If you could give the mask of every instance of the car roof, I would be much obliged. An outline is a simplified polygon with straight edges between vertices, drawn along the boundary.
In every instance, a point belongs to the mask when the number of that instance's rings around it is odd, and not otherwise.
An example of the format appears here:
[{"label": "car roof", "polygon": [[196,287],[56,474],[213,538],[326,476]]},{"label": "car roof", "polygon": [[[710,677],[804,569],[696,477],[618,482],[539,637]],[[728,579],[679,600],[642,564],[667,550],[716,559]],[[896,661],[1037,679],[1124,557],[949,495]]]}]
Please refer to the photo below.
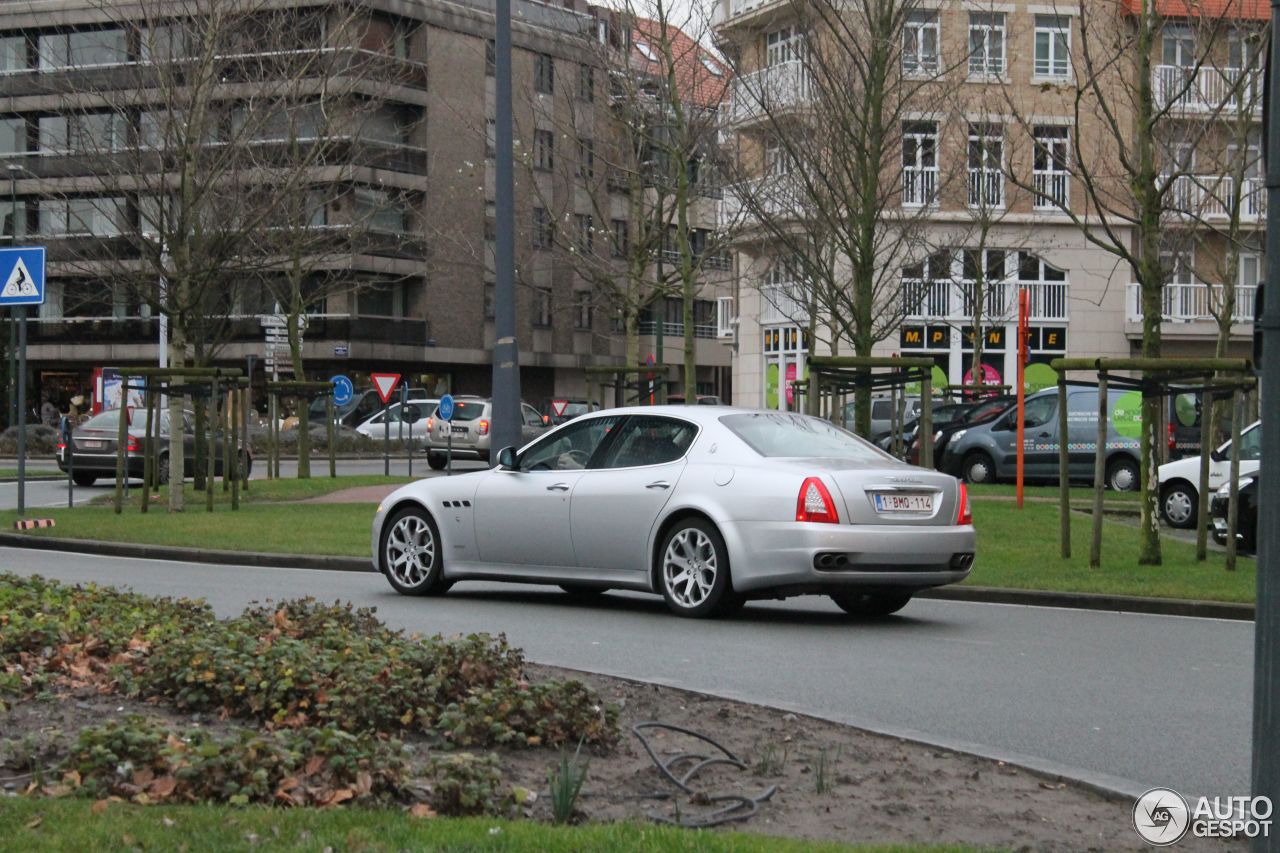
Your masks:
[{"label": "car roof", "polygon": [[726,406],[680,405],[631,406],[605,409],[577,416],[574,421],[592,418],[626,415],[676,416],[701,424],[714,423],[726,415],[739,414],[802,414],[771,410]]}]

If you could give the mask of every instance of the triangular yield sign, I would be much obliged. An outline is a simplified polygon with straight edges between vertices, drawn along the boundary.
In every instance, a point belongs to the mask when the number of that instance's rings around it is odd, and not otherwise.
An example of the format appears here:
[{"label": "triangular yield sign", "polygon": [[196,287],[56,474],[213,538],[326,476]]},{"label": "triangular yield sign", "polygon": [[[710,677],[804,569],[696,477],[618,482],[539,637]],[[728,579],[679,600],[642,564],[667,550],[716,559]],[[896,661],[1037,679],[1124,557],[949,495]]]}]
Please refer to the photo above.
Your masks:
[{"label": "triangular yield sign", "polygon": [[19,256],[4,286],[0,291],[0,298],[31,297],[37,297],[39,293],[23,260]]},{"label": "triangular yield sign", "polygon": [[562,417],[567,406],[568,401],[563,399],[558,399],[551,402],[553,412],[556,417]]},{"label": "triangular yield sign", "polygon": [[384,404],[389,402],[392,394],[401,379],[401,375],[396,373],[371,373],[370,375],[376,390],[380,398]]}]

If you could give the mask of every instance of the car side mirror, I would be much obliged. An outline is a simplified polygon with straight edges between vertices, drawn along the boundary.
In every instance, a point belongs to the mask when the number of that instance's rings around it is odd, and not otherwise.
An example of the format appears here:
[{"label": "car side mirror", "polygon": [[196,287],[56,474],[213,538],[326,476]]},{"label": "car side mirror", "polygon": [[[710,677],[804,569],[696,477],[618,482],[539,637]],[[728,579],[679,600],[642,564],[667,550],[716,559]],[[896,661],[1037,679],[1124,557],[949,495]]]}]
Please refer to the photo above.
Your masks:
[{"label": "car side mirror", "polygon": [[1210,453],[1211,460],[1215,462],[1223,462],[1227,457],[1227,453],[1220,449],[1213,449]]},{"label": "car side mirror", "polygon": [[514,447],[508,446],[501,449],[498,454],[497,461],[497,467],[501,469],[515,470],[516,466],[516,451]]}]

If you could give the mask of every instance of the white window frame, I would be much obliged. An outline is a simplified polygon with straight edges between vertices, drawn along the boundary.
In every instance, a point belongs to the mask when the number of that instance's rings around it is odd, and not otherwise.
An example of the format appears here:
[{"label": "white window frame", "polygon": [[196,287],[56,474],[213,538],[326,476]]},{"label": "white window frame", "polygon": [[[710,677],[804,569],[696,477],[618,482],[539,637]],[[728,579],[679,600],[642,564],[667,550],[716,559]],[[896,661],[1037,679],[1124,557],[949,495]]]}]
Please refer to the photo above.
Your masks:
[{"label": "white window frame", "polygon": [[909,13],[903,26],[902,39],[902,69],[904,75],[916,77],[930,77],[939,73],[941,66],[940,52],[941,38],[939,14],[937,10],[917,10]]},{"label": "white window frame", "polygon": [[[937,205],[937,184],[939,160],[939,124],[935,121],[904,122],[902,146],[903,206],[914,208]],[[913,162],[907,163],[907,144],[914,144]],[[933,129],[925,131],[926,126]]]},{"label": "white window frame", "polygon": [[[1034,19],[1033,64],[1034,78],[1045,79],[1069,79],[1072,74],[1071,45],[1071,16],[1037,14]],[[1046,39],[1047,52],[1043,58],[1040,53],[1042,34]]]},{"label": "white window frame", "polygon": [[794,26],[787,26],[780,29],[769,32],[765,34],[765,67],[771,67],[802,59],[802,43],[800,31]]},{"label": "white window frame", "polygon": [[[1004,178],[1005,135],[1003,126],[995,123],[970,123],[968,133],[967,163],[968,179],[968,202],[971,209],[1003,209],[1006,202]],[[979,162],[975,165],[975,152]]]},{"label": "white window frame", "polygon": [[[1070,194],[1072,146],[1071,127],[1062,125],[1041,125],[1033,127],[1033,185],[1036,189],[1033,193],[1033,209],[1041,211],[1059,211],[1070,204]],[[1043,167],[1036,167],[1044,151]],[[1062,149],[1060,157],[1056,155],[1058,149]],[[1061,187],[1060,195],[1056,190]],[[1057,168],[1060,164],[1066,168]]]},{"label": "white window frame", "polygon": [[[1007,16],[1002,12],[971,12],[969,19],[969,50],[968,73],[971,78],[984,79],[1004,77],[1007,67]],[[993,51],[993,41],[998,41],[997,49]]]}]

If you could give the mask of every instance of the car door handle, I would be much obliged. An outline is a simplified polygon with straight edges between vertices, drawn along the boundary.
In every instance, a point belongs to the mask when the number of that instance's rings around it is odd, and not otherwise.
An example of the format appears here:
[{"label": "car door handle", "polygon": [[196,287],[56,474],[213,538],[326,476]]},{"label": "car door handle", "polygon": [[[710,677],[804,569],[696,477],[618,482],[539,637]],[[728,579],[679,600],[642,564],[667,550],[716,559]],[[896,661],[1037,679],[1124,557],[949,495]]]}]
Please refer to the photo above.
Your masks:
[{"label": "car door handle", "polygon": [[664,490],[670,488],[670,482],[659,480],[646,485],[646,489],[662,489]]},{"label": "car door handle", "polygon": [[570,485],[566,483],[557,483],[545,487],[550,491],[567,491],[570,489]]}]

